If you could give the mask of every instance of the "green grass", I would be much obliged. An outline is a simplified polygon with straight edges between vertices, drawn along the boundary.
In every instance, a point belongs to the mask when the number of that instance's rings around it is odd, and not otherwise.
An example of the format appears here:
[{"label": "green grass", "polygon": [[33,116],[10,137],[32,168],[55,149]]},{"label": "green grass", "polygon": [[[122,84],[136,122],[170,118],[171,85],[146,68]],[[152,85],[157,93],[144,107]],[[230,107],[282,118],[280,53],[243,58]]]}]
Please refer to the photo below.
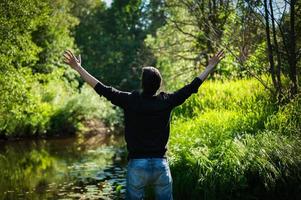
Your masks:
[{"label": "green grass", "polygon": [[175,110],[171,130],[171,136],[169,144],[169,154],[174,184],[174,195],[176,199],[285,199],[300,197],[301,191],[300,185],[301,181],[301,159],[300,118],[301,100],[300,96],[284,107],[278,108],[271,100],[267,91],[255,80],[247,80],[208,82],[201,86],[199,93],[192,97],[180,107]]}]

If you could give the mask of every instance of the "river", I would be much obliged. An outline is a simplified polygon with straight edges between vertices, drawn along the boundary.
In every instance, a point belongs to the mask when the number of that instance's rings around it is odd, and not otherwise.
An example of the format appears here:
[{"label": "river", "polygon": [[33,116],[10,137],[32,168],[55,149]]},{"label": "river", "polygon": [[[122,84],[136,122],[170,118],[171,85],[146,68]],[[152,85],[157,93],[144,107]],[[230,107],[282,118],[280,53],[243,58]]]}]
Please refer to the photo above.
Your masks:
[{"label": "river", "polygon": [[98,142],[86,143],[83,138],[78,138],[74,137],[61,139],[9,141],[4,141],[0,142],[0,200],[13,199],[31,199],[29,200],[53,199],[123,199],[125,192],[125,182],[126,156],[123,138],[110,135]]}]

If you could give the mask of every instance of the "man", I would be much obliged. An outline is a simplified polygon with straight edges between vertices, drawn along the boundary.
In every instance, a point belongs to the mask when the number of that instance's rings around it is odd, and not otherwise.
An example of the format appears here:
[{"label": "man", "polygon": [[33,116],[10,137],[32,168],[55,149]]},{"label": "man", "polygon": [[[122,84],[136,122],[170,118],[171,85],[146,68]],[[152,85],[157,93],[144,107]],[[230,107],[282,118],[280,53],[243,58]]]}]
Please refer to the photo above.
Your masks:
[{"label": "man", "polygon": [[81,59],[75,57],[71,51],[67,50],[64,54],[65,60],[64,62],[69,65],[78,72],[81,76],[98,94],[103,96],[116,105],[120,107],[124,110],[125,124],[125,139],[127,144],[128,154],[128,160],[126,184],[126,198],[131,200],[144,199],[144,190],[147,185],[152,185],[154,188],[156,199],[168,200],[172,199],[172,179],[168,163],[165,156],[166,150],[166,146],[169,136],[171,110],[177,106],[182,104],[192,93],[196,93],[198,89],[214,68],[224,56],[223,51],[219,51],[216,55],[211,58],[208,65],[204,71],[189,84],[173,93],[167,93],[163,92],[156,94],[161,84],[162,78],[159,71],[153,67],[144,67],[142,73],[142,93],[135,91],[130,93],[121,91],[109,86],[105,85],[89,74],[81,65]]}]

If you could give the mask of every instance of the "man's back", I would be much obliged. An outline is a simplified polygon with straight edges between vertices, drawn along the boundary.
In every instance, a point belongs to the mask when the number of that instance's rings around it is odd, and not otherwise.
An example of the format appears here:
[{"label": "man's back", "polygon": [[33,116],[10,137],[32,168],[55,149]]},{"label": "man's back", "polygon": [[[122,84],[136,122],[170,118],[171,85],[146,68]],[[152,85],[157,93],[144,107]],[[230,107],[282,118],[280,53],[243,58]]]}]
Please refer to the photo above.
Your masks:
[{"label": "man's back", "polygon": [[166,99],[167,95],[165,93],[161,93],[155,96],[147,96],[134,92],[131,96],[131,102],[128,107],[124,109],[125,125],[125,139],[127,143],[128,152],[129,152],[128,158],[134,158],[157,157],[164,157],[166,150],[166,145],[168,140],[169,134],[170,115],[172,108],[170,104]]},{"label": "man's back", "polygon": [[179,90],[171,94],[162,92],[157,95],[152,96],[141,93],[135,91],[131,93],[119,91],[114,88],[106,86],[100,83],[97,84],[94,89],[99,94],[104,96],[114,104],[123,108],[125,116],[125,139],[127,143],[128,154],[128,158],[161,158],[165,156],[167,142],[168,142],[170,126],[170,115],[173,108],[183,103],[192,93],[196,93],[202,82],[200,78],[195,78],[192,82]]}]

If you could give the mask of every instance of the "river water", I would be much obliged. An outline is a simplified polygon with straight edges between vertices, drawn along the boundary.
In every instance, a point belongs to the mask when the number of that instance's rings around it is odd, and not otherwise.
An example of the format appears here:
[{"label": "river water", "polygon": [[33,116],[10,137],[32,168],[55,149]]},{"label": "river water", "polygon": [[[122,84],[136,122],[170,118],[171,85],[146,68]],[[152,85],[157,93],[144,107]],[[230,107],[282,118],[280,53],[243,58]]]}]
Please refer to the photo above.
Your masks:
[{"label": "river water", "polygon": [[125,192],[125,179],[126,159],[124,143],[122,137],[114,137],[111,135],[106,138],[100,143],[85,143],[83,139],[75,138],[36,140],[10,141],[0,142],[0,199],[28,199],[32,200],[53,199],[123,199]]}]

